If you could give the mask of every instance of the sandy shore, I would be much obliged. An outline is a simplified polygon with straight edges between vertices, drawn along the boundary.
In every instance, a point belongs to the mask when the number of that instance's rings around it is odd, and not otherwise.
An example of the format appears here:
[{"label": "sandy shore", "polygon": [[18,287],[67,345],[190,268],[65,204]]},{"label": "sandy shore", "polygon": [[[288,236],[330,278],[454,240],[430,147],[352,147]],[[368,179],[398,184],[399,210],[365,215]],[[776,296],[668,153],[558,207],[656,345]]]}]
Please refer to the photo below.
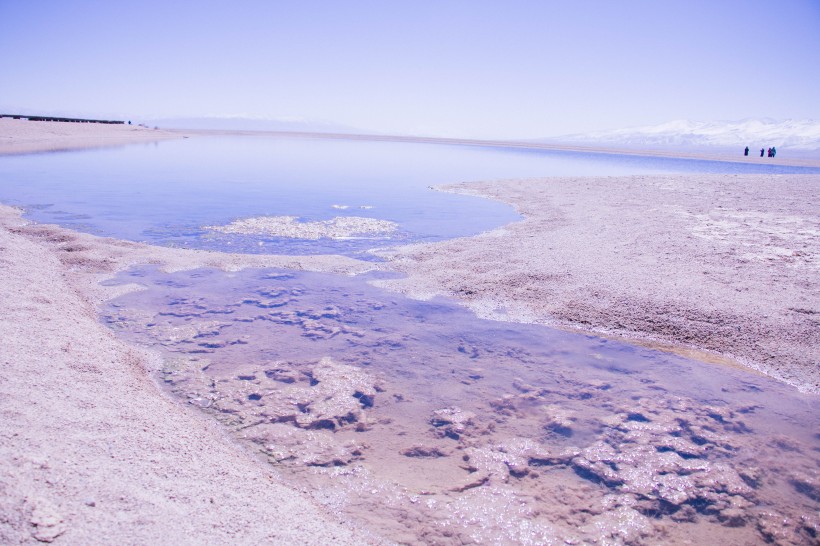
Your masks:
[{"label": "sandy shore", "polygon": [[39,152],[61,151],[76,149],[105,147],[180,138],[185,136],[181,133],[124,124],[75,123],[19,120],[8,118],[0,118],[0,155],[9,155]]},{"label": "sandy shore", "polygon": [[702,359],[724,356],[809,392],[820,392],[820,218],[815,207],[820,197],[820,175],[707,175],[703,176],[650,176],[517,180],[448,186],[449,191],[484,196],[513,204],[526,220],[476,237],[382,251],[392,268],[408,275],[406,279],[381,282],[385,286],[422,298],[443,295],[458,298],[481,315],[625,337],[697,352]]},{"label": "sandy shore", "polygon": [[[357,274],[375,265],[341,257],[290,257],[234,255],[149,247],[25,222],[15,209],[0,206],[0,301],[2,305],[3,373],[0,379],[0,542],[125,543],[344,543],[370,540],[336,521],[301,494],[280,484],[270,467],[229,439],[220,428],[200,414],[169,399],[149,377],[159,364],[152,354],[121,342],[97,318],[96,305],[130,287],[104,287],[98,282],[134,264],[155,264],[171,271],[207,266],[228,270],[268,266]],[[820,310],[820,221],[813,206],[820,196],[820,176],[646,176],[638,177],[520,180],[450,186],[449,191],[476,194],[514,204],[526,220],[474,238],[381,251],[390,261],[383,268],[406,273],[409,277],[382,283],[416,297],[453,296],[483,315],[641,339],[731,358],[810,392],[820,391],[818,314]],[[80,134],[87,125],[60,124],[61,136],[49,136],[47,122],[37,122],[29,151],[103,145]],[[158,135],[152,129],[103,142],[112,145]],[[3,142],[0,154],[23,146]]]}]

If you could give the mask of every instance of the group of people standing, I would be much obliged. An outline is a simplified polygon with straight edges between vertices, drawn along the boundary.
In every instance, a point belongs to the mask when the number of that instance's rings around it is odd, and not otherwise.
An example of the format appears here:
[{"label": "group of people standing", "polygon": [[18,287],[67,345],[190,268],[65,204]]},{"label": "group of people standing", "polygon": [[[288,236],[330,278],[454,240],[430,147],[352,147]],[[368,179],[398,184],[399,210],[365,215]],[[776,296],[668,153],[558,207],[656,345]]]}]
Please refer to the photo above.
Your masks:
[{"label": "group of people standing", "polygon": [[[775,147],[771,147],[765,152],[767,153],[767,157],[772,158],[776,157],[776,149]],[[744,156],[748,156],[750,150],[748,146],[746,146],[744,152]],[[761,148],[760,153],[760,157],[764,157],[764,150],[765,149]]]}]

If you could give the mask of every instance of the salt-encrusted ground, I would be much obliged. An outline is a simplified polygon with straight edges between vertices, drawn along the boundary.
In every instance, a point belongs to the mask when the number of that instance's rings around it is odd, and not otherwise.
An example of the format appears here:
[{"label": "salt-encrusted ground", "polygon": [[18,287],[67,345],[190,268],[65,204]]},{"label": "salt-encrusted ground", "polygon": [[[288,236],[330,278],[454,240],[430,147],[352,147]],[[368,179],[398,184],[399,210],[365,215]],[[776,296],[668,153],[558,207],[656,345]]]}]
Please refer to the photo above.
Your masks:
[{"label": "salt-encrusted ground", "polygon": [[390,268],[408,274],[409,278],[381,282],[385,285],[422,298],[440,294],[455,297],[483,315],[612,334],[725,355],[810,393],[820,391],[820,220],[816,205],[820,200],[820,175],[688,175],[514,180],[450,186],[450,191],[481,195],[513,204],[526,219],[477,237],[386,250],[379,253],[390,259]]}]

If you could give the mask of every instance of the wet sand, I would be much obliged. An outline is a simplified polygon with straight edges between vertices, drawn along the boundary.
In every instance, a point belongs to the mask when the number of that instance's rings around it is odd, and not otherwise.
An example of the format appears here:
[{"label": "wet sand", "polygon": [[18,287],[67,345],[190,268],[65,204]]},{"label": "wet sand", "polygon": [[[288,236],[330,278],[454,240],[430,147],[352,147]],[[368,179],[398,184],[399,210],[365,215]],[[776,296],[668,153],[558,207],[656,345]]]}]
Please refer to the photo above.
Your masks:
[{"label": "wet sand", "polygon": [[409,277],[379,283],[421,299],[441,295],[457,298],[482,316],[587,331],[724,356],[809,392],[820,392],[820,220],[816,206],[820,199],[820,175],[698,175],[536,179],[457,184],[444,190],[484,196],[513,204],[526,219],[476,237],[384,250],[377,253],[390,260],[390,268]]}]

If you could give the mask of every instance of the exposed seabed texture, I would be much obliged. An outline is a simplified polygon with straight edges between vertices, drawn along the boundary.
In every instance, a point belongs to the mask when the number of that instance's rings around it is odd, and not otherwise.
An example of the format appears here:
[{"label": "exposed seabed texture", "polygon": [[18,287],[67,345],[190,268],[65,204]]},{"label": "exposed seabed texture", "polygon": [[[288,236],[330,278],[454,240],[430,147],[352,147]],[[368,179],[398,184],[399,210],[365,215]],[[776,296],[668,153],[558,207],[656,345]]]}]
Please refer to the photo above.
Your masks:
[{"label": "exposed seabed texture", "polygon": [[355,521],[391,542],[440,544],[485,543],[558,544],[743,543],[808,544],[816,542],[820,503],[818,409],[816,400],[768,378],[615,342],[538,327],[481,320],[457,306],[442,301],[419,303],[369,286],[360,278],[264,270],[227,274],[211,270],[165,274],[143,267],[120,277],[121,282],[140,282],[150,289],[115,300],[104,313],[109,324],[128,338],[163,351],[167,364],[161,378],[173,394],[213,415],[239,438],[257,447],[286,479],[308,491],[342,518]]}]

